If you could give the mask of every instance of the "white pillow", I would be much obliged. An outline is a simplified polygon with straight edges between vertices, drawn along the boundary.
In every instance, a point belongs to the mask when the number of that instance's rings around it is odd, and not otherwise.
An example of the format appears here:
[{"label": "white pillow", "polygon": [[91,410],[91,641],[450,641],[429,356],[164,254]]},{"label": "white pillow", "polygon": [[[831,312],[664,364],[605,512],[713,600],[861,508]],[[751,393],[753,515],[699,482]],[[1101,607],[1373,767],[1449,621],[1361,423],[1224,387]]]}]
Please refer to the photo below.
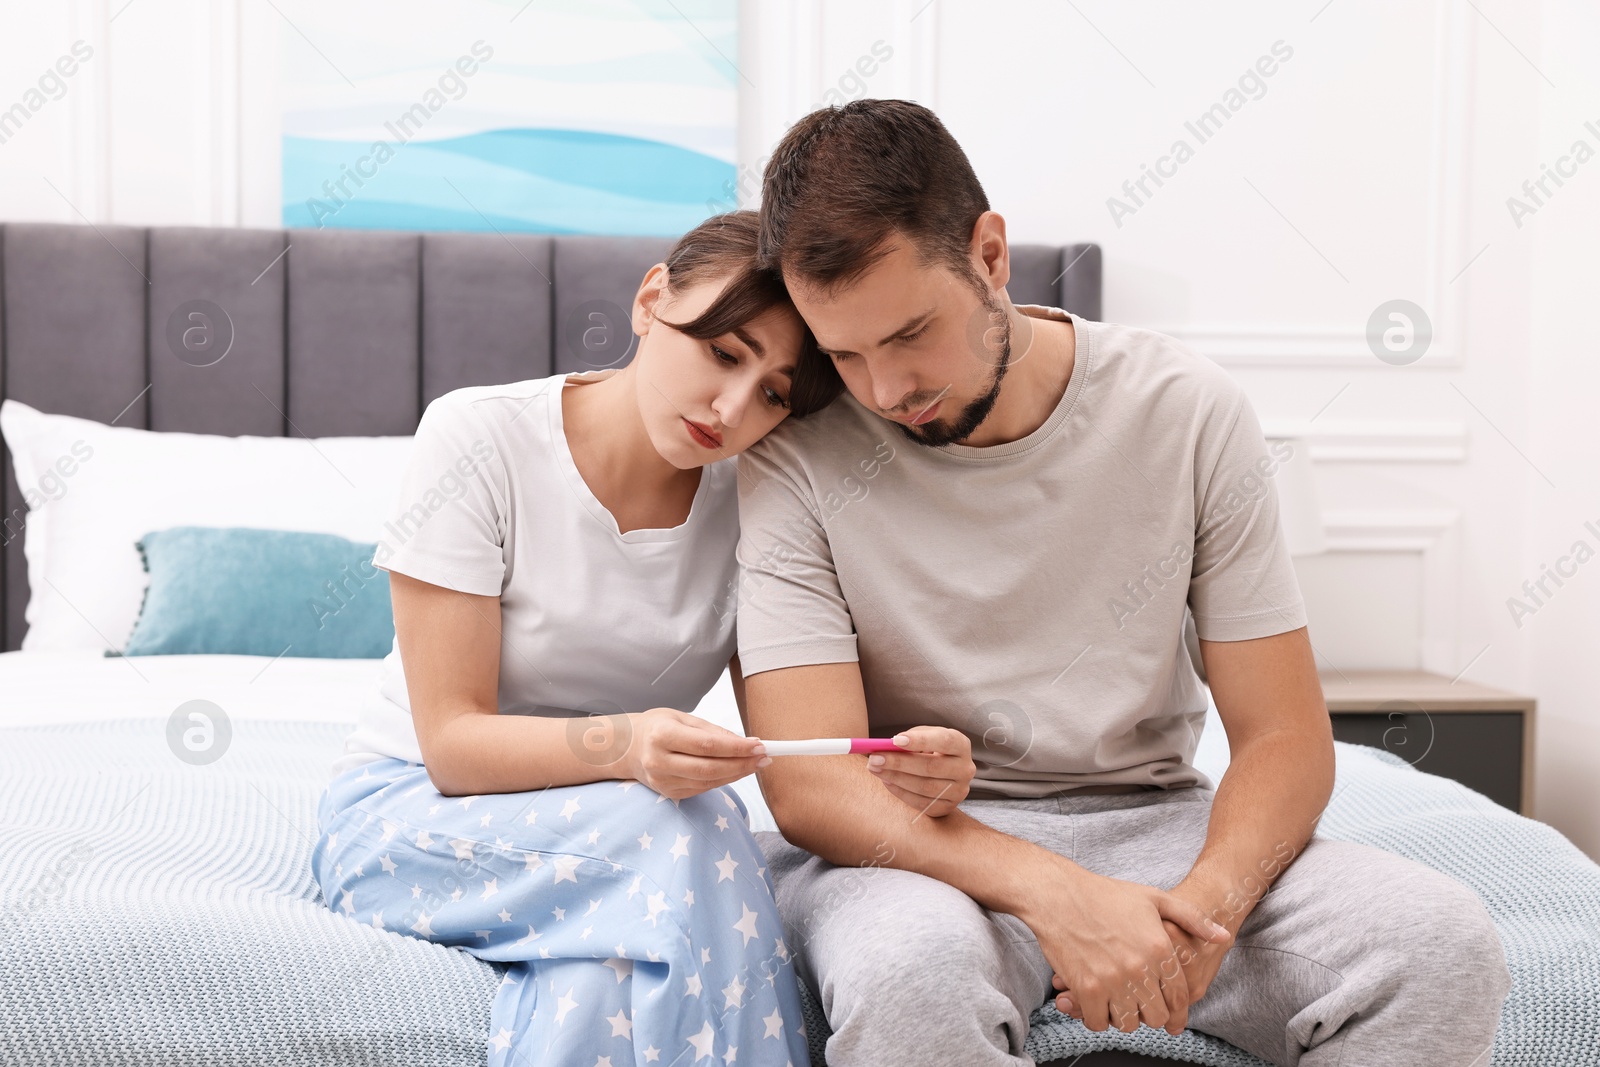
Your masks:
[{"label": "white pillow", "polygon": [[[409,436],[326,438],[239,437],[157,432],[110,426],[84,419],[43,413],[11,398],[0,404],[0,424],[26,505],[24,546],[31,590],[25,616],[28,626],[20,647],[25,650],[122,649],[136,620],[148,580],[134,543],[148,532],[182,525],[245,527],[330,533],[365,542],[380,540],[384,522],[397,501],[413,438]],[[4,516],[6,540],[16,536],[24,515]]]}]

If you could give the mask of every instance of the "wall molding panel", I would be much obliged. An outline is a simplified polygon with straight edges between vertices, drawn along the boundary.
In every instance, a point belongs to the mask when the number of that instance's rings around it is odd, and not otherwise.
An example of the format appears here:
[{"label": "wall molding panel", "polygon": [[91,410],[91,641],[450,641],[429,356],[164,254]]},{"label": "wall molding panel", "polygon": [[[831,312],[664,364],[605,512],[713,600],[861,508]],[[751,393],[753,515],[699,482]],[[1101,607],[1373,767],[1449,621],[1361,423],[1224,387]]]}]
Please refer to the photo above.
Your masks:
[{"label": "wall molding panel", "polygon": [[[1450,0],[1434,0],[1432,121],[1429,133],[1426,268],[1415,293],[1394,293],[1417,301],[1432,318],[1433,340],[1427,352],[1410,366],[1459,370],[1465,363],[1461,345],[1465,332],[1469,267],[1488,245],[1472,246],[1469,233],[1472,108],[1472,79],[1478,32],[1475,14]],[[1251,325],[1201,322],[1184,326],[1158,327],[1224,366],[1265,366],[1297,369],[1371,367],[1375,361],[1363,328],[1329,328],[1290,323]]]},{"label": "wall molding panel", "polygon": [[1330,420],[1314,423],[1303,421],[1262,418],[1264,436],[1271,438],[1297,438],[1307,441],[1312,461],[1322,463],[1465,463],[1468,459],[1468,428],[1464,422],[1411,420]]},{"label": "wall molding panel", "polygon": [[1460,513],[1452,509],[1328,509],[1323,512],[1328,553],[1358,555],[1368,553],[1415,553],[1420,557],[1422,584],[1420,611],[1421,629],[1419,636],[1420,668],[1453,677],[1463,664],[1457,662],[1459,647],[1459,619]]}]

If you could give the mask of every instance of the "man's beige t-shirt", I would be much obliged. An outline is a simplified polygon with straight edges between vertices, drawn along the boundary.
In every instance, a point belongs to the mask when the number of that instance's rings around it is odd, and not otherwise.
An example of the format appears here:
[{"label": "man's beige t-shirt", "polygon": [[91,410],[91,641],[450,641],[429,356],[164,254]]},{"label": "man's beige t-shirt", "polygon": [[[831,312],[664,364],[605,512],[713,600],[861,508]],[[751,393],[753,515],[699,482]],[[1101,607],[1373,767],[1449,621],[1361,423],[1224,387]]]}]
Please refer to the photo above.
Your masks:
[{"label": "man's beige t-shirt", "polygon": [[[1045,797],[1089,785],[1167,788],[1213,784],[1191,764],[1208,704],[1183,637],[1187,610],[1206,641],[1241,641],[1290,631],[1306,624],[1302,598],[1280,529],[1273,477],[1285,456],[1265,443],[1256,415],[1238,383],[1218,366],[1163,333],[1072,316],[1077,354],[1067,389],[1047,421],[1023,439],[993,447],[924,446],[846,394],[821,413],[785,422],[740,458],[739,657],[746,675],[799,665],[859,661],[872,736],[927,723],[956,728],[971,737],[977,770],[971,797]],[[1067,319],[1061,309],[1019,304],[1023,315]]]}]

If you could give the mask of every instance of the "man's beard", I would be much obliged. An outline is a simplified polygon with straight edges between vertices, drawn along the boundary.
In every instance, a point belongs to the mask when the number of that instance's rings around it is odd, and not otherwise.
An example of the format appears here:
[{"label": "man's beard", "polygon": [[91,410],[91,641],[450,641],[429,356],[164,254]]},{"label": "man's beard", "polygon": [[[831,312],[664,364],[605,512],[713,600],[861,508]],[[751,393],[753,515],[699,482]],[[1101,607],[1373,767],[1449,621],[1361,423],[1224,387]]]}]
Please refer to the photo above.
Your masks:
[{"label": "man's beard", "polygon": [[984,305],[992,318],[997,317],[1001,320],[1001,341],[999,354],[992,377],[984,393],[967,404],[956,419],[947,424],[938,418],[918,427],[896,422],[897,427],[912,441],[930,447],[940,447],[961,441],[971,436],[988,417],[999,395],[1002,380],[1008,368],[1012,349],[1012,328],[1009,316],[991,293],[985,293]]}]

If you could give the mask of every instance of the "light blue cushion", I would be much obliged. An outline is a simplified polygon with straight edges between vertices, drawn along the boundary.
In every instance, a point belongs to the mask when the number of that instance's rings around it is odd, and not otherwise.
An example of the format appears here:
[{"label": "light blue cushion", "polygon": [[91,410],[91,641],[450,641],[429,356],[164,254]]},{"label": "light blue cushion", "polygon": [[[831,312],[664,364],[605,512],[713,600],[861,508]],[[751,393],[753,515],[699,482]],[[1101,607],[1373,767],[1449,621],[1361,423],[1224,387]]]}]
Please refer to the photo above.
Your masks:
[{"label": "light blue cushion", "polygon": [[128,656],[174,654],[230,654],[332,658],[383,658],[391,650],[394,634],[388,573],[371,566],[376,545],[318,533],[240,528],[178,527],[146,534],[138,544],[150,582],[140,614],[123,654]]}]

